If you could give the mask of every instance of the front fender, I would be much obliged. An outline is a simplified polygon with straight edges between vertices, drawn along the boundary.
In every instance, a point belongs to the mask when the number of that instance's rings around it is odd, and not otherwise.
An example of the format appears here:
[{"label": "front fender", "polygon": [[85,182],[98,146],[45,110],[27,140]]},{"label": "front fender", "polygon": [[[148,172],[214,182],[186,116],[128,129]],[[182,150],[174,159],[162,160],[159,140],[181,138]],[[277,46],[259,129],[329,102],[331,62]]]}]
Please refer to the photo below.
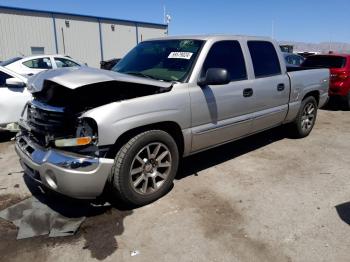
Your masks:
[{"label": "front fender", "polygon": [[90,117],[94,119],[98,126],[99,146],[113,145],[120,135],[132,129],[143,126],[161,122],[174,122],[178,124],[182,130],[189,128],[191,123],[190,100],[187,87],[174,87],[172,91],[165,93],[158,94],[121,101],[108,104],[91,110],[84,113],[81,117]]}]

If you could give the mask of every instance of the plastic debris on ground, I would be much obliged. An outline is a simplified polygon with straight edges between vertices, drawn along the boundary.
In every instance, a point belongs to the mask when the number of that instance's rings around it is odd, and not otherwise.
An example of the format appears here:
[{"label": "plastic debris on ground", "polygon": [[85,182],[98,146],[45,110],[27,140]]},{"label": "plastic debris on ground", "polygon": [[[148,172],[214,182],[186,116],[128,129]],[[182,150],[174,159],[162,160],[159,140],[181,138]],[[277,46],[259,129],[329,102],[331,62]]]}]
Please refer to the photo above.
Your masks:
[{"label": "plastic debris on ground", "polygon": [[17,239],[21,239],[45,235],[49,235],[49,237],[54,237],[69,236],[75,234],[86,217],[77,217],[69,218],[62,215],[52,209],[51,208],[34,197],[31,197],[5,209],[0,212],[0,217],[11,222],[18,227]]}]

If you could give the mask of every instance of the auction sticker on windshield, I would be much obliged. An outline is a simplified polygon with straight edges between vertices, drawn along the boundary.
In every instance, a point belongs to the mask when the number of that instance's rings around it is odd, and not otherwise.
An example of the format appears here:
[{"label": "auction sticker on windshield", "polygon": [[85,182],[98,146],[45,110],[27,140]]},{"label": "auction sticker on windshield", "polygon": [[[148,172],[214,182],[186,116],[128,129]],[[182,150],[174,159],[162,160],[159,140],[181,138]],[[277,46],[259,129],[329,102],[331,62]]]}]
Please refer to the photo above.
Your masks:
[{"label": "auction sticker on windshield", "polygon": [[192,57],[193,53],[189,52],[171,52],[168,57],[168,58],[179,59],[185,59],[189,60]]}]

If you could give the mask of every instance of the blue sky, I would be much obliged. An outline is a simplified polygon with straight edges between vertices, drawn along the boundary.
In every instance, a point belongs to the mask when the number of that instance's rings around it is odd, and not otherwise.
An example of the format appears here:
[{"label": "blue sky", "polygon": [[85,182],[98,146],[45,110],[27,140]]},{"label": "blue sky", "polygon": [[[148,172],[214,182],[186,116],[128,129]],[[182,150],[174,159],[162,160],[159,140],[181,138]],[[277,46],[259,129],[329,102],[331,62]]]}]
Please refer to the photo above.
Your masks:
[{"label": "blue sky", "polygon": [[124,1],[112,0],[108,1],[100,0],[52,0],[48,1],[32,0],[0,0],[0,5],[83,14],[160,23],[163,23],[163,6],[165,5],[168,12],[172,18],[169,29],[170,35],[216,33],[239,34],[272,36],[272,24],[274,20],[274,35],[277,40],[286,40],[310,42],[350,42],[349,18],[350,10],[350,0],[344,0],[291,0],[287,1],[269,0],[217,0],[213,1],[187,0],[134,0]]}]

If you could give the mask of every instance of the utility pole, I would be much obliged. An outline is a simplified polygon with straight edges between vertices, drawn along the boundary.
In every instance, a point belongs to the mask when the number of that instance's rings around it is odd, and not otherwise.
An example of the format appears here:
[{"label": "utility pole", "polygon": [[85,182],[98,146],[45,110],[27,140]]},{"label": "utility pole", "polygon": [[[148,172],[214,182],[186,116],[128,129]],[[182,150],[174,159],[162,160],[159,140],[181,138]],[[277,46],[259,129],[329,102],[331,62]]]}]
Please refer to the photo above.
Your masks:
[{"label": "utility pole", "polygon": [[167,6],[163,5],[163,23],[166,24],[166,7]]},{"label": "utility pole", "polygon": [[168,36],[169,32],[169,25],[171,20],[171,16],[169,14],[168,15],[166,11],[166,7],[164,4],[163,8],[164,24],[167,24],[167,29],[166,33]]}]

